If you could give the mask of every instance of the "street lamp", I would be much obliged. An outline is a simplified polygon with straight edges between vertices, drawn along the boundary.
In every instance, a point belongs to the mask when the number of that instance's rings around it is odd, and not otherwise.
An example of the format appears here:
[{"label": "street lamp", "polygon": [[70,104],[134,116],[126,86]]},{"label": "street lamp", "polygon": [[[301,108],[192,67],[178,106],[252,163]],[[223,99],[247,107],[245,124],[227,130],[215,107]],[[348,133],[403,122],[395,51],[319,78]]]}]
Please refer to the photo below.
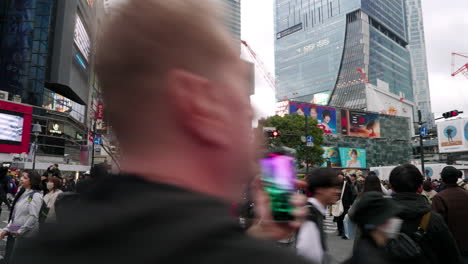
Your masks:
[{"label": "street lamp", "polygon": [[37,146],[38,136],[42,131],[41,125],[37,123],[33,125],[32,130],[33,133],[35,137],[34,146],[33,167],[32,169],[35,170],[36,157],[37,149],[38,149]]}]

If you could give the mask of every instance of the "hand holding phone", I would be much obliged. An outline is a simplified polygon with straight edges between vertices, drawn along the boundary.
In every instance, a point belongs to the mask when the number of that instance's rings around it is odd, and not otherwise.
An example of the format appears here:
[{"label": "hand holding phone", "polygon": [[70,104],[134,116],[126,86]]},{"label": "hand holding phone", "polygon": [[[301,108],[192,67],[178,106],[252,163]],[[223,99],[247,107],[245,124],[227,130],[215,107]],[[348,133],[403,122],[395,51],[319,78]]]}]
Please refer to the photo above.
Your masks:
[{"label": "hand holding phone", "polygon": [[296,176],[295,171],[294,158],[285,155],[269,154],[268,157],[261,160],[262,177],[263,187],[267,194],[269,195],[273,218],[275,221],[286,222],[295,220],[292,214],[293,207],[290,203],[290,199],[295,190],[295,182]]}]

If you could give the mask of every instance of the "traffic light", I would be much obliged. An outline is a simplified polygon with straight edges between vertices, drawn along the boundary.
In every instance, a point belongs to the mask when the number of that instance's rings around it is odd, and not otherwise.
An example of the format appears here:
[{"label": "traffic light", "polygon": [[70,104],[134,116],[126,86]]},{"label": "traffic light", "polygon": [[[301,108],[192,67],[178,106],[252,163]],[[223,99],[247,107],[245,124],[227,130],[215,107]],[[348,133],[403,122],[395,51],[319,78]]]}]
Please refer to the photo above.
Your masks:
[{"label": "traffic light", "polygon": [[275,131],[268,131],[268,137],[270,137],[275,138],[280,136],[280,134],[278,130],[273,130]]},{"label": "traffic light", "polygon": [[451,110],[453,111],[443,113],[443,118],[447,119],[450,118],[458,116],[460,113],[464,113],[461,111],[455,110]]}]

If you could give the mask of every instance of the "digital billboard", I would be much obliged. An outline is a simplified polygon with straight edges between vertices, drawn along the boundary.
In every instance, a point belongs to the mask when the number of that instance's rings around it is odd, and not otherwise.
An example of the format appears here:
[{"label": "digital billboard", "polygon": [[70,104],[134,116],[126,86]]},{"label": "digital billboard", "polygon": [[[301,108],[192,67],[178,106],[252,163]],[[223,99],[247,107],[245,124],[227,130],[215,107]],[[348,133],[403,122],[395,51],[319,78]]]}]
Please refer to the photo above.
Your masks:
[{"label": "digital billboard", "polygon": [[91,43],[89,35],[79,14],[77,14],[76,17],[74,35],[74,42],[77,47],[84,57],[86,61],[89,61],[90,51],[91,47]]},{"label": "digital billboard", "polygon": [[323,157],[325,161],[322,165],[322,167],[327,167],[327,163],[330,162],[330,166],[333,167],[342,167],[341,165],[341,161],[339,151],[340,150],[336,147],[322,147],[324,151],[324,154],[321,156]]},{"label": "digital billboard", "polygon": [[367,137],[372,137],[377,138],[381,137],[380,124],[380,116],[379,114],[363,112],[360,111],[342,110],[342,133],[346,135],[352,136]]},{"label": "digital billboard", "polygon": [[32,113],[32,107],[8,102],[4,101],[0,101],[0,153],[28,153],[29,148]]},{"label": "digital billboard", "polygon": [[335,108],[313,105],[311,104],[291,102],[289,106],[289,114],[297,114],[303,116],[308,116],[313,118],[318,121],[318,126],[323,130],[325,134],[337,134],[337,127],[336,110]]},{"label": "digital billboard", "polygon": [[366,160],[366,150],[364,149],[350,148],[339,148],[340,157],[342,165],[342,167],[349,168],[365,168],[367,167]]},{"label": "digital billboard", "polygon": [[13,114],[3,110],[0,110],[0,142],[5,142],[11,144],[20,144],[22,139],[24,118],[21,114]]},{"label": "digital billboard", "polygon": [[438,123],[437,126],[438,128],[439,152],[444,153],[468,151],[468,119],[457,119]]}]

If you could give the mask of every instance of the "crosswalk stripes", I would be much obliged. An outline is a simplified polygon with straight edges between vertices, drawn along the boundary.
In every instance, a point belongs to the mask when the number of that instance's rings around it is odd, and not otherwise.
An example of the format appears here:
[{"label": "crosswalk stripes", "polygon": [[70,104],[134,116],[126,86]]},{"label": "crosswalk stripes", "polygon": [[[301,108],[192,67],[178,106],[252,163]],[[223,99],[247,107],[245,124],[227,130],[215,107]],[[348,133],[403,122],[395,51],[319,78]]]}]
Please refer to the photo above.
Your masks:
[{"label": "crosswalk stripes", "polygon": [[328,234],[332,234],[337,233],[337,226],[335,222],[333,222],[334,217],[329,215],[328,211],[327,214],[324,220],[324,232]]}]

